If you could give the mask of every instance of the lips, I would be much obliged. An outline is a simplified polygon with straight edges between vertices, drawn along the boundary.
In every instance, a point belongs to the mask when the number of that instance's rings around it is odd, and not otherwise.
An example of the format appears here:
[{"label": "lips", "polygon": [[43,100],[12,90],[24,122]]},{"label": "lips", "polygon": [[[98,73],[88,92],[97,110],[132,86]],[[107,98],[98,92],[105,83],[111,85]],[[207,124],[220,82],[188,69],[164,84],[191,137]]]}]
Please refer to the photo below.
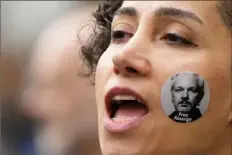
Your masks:
[{"label": "lips", "polygon": [[178,104],[181,106],[185,107],[191,104],[190,102],[186,101],[182,101]]},{"label": "lips", "polygon": [[145,101],[139,94],[129,88],[115,87],[108,91],[105,97],[106,117],[105,115],[104,122],[105,127],[108,131],[117,132],[122,132],[130,129],[140,124],[140,123],[148,113],[149,111]]}]

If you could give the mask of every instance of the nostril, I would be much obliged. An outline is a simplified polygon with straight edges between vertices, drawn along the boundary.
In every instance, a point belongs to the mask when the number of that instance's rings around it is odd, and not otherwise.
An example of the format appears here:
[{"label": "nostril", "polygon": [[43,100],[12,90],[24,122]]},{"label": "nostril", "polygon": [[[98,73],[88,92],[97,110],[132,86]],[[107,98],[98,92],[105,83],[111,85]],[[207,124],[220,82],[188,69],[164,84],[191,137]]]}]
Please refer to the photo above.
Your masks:
[{"label": "nostril", "polygon": [[130,73],[137,73],[139,72],[135,69],[131,67],[125,67],[125,70]]},{"label": "nostril", "polygon": [[114,66],[113,71],[115,74],[119,74],[119,70],[115,67]]}]

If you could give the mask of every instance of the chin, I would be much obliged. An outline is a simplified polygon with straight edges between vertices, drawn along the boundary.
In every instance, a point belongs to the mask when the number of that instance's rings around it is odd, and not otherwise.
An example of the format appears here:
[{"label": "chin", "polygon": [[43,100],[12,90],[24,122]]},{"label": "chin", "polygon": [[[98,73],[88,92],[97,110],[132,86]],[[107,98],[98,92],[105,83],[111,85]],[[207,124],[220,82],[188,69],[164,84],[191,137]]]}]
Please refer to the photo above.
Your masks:
[{"label": "chin", "polygon": [[189,108],[181,108],[183,107],[177,109],[178,112],[183,112],[187,113],[191,111],[191,109]]},{"label": "chin", "polygon": [[149,154],[148,154],[140,150],[139,151],[139,146],[135,145],[131,145],[135,143],[131,142],[133,143],[129,143],[125,141],[122,143],[118,142],[114,142],[114,143],[111,141],[103,140],[100,142],[101,144],[102,155],[151,155]]},{"label": "chin", "polygon": [[145,150],[146,147],[143,146],[147,144],[147,141],[145,137],[147,137],[145,132],[143,133],[141,133],[141,126],[133,129],[133,132],[132,130],[123,132],[110,132],[102,126],[101,128],[100,126],[99,134],[100,146],[102,151],[102,155],[150,155]]}]

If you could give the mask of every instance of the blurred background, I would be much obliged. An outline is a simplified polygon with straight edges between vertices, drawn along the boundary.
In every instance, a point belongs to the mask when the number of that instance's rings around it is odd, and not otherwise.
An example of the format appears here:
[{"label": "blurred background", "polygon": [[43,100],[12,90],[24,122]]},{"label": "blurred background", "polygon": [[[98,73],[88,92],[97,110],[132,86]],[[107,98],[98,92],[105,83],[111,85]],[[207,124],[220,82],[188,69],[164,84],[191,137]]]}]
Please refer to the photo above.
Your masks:
[{"label": "blurred background", "polygon": [[[82,64],[78,54],[79,46],[86,41],[88,35],[91,31],[91,26],[86,27],[80,31],[84,24],[91,24],[91,13],[97,9],[98,1],[1,1],[1,50],[0,73],[1,121],[1,155],[101,155],[98,139],[97,126],[97,115],[94,94],[94,87],[90,84],[89,79],[81,78],[78,74],[82,69]],[[80,32],[81,43],[78,39],[78,32]]]}]

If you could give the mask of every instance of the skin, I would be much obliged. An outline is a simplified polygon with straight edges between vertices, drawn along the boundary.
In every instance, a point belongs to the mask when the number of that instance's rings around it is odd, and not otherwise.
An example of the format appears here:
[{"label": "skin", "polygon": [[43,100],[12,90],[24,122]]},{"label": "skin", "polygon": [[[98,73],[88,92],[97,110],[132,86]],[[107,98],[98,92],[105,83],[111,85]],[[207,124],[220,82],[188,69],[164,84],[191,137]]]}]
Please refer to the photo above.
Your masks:
[{"label": "skin", "polygon": [[[200,89],[198,85],[198,81],[197,77],[185,74],[181,74],[176,77],[173,90],[172,91],[173,103],[176,110],[182,112],[187,112],[191,111],[192,108],[196,106],[197,103],[199,103],[198,98],[199,94],[200,96],[198,89]],[[188,103],[184,106],[182,106],[182,102],[186,102]]]},{"label": "skin", "polygon": [[[141,1],[127,1],[123,3],[122,7],[134,7],[137,11],[139,15],[133,17],[125,15],[121,16],[115,16],[112,25],[112,30],[119,29],[134,35],[128,35],[119,41],[112,40],[110,45],[100,59],[96,71],[96,84],[95,88],[98,111],[98,122],[100,143],[103,155],[169,155],[231,155],[231,93],[231,39],[230,32],[223,23],[219,14],[216,9],[216,2],[210,1],[151,1],[147,2]],[[211,96],[208,111],[197,121],[187,124],[180,124],[170,120],[161,108],[160,99],[162,86],[171,75],[181,71],[191,71],[203,76],[208,83]],[[103,120],[106,113],[104,99],[105,93],[114,86],[128,87],[139,93],[146,101],[149,108],[149,113],[141,124],[137,127],[122,133],[111,133],[106,130],[103,125]],[[183,9],[194,13],[204,22],[201,24],[193,20],[167,16],[155,17],[153,11],[162,6]],[[168,32],[174,32],[184,37],[191,38],[198,47],[193,47],[183,46],[160,38]],[[129,66],[133,68],[138,72],[129,72],[124,68]]]}]

